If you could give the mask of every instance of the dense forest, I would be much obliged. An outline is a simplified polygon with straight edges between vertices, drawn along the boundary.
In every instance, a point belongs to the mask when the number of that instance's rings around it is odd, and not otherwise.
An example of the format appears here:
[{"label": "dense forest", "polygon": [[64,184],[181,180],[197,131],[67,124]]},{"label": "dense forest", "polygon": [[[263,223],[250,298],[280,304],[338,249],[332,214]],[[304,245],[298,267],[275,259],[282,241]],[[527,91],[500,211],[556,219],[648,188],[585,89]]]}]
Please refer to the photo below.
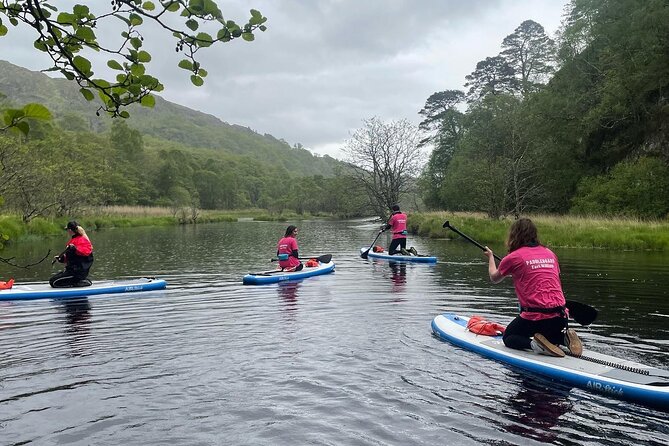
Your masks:
[{"label": "dense forest", "polygon": [[316,156],[298,144],[293,146],[270,135],[260,135],[250,129],[225,123],[214,117],[169,102],[157,96],[154,108],[131,107],[133,116],[128,120],[95,115],[95,106],[82,98],[76,86],[63,79],[55,79],[0,61],[0,109],[33,102],[44,104],[54,117],[49,121],[32,123],[28,136],[8,132],[0,133],[0,191],[6,211],[18,212],[26,222],[37,216],[74,215],[84,207],[95,205],[154,205],[217,209],[262,208],[278,212],[287,209],[300,213],[330,213],[342,216],[360,215],[366,204],[363,194],[355,193],[345,164],[327,156]]},{"label": "dense forest", "polygon": [[426,205],[436,209],[484,211],[491,217],[529,212],[563,213],[651,218],[666,218],[669,212],[669,3],[664,0],[572,0],[568,6],[561,31],[553,41],[539,24],[528,19],[502,41],[502,52],[480,62],[466,79],[467,91],[451,90],[437,92],[430,96],[420,114],[424,118],[420,126],[427,136],[421,143],[435,147],[420,181]]}]

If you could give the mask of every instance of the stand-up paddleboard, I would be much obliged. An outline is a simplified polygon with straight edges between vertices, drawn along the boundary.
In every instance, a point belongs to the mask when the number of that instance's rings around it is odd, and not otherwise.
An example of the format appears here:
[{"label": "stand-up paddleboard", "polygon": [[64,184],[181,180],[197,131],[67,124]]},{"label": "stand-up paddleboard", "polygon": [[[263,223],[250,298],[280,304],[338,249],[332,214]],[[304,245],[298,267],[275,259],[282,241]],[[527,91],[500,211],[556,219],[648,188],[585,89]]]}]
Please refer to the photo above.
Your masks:
[{"label": "stand-up paddleboard", "polygon": [[315,267],[308,267],[305,265],[301,271],[289,272],[279,270],[279,269],[256,273],[249,273],[243,277],[243,284],[250,285],[256,285],[276,283],[291,280],[298,280],[314,276],[326,274],[333,272],[335,268],[335,262],[331,261],[326,263],[319,262],[319,265]]},{"label": "stand-up paddleboard", "polygon": [[15,285],[10,289],[0,290],[0,301],[15,300],[25,300],[49,298],[62,298],[88,296],[101,294],[124,293],[157,290],[164,289],[167,284],[165,280],[152,278],[139,278],[139,279],[104,281],[94,281],[91,286],[81,287],[53,288],[48,284],[19,284]]},{"label": "stand-up paddleboard", "polygon": [[380,253],[374,252],[369,247],[365,247],[360,249],[361,254],[368,250],[369,250],[367,256],[370,258],[374,258],[393,261],[411,262],[424,263],[437,263],[437,257],[431,256],[426,256],[420,255],[416,256],[412,255],[400,255],[402,254],[391,255],[384,251]]},{"label": "stand-up paddleboard", "polygon": [[478,335],[466,329],[469,318],[450,313],[436,316],[431,324],[433,333],[443,340],[448,341],[458,346],[504,363],[591,391],[622,399],[648,404],[664,410],[669,410],[669,371],[607,355],[586,351],[580,357],[566,356],[561,358],[542,355],[529,351],[516,350],[505,347],[500,336],[488,336]]}]

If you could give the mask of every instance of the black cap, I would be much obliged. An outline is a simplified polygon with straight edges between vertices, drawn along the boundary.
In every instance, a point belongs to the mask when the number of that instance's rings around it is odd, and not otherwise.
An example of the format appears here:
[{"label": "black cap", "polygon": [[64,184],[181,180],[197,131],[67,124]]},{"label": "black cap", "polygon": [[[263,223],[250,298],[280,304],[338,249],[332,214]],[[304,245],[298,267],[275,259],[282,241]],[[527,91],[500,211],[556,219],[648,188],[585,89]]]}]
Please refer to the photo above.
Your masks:
[{"label": "black cap", "polygon": [[69,229],[75,232],[77,231],[77,227],[79,226],[78,222],[73,220],[74,221],[69,221],[64,229]]},{"label": "black cap", "polygon": [[393,211],[398,211],[400,210],[400,206],[398,204],[394,204],[394,206],[393,204],[391,208],[392,210]]}]

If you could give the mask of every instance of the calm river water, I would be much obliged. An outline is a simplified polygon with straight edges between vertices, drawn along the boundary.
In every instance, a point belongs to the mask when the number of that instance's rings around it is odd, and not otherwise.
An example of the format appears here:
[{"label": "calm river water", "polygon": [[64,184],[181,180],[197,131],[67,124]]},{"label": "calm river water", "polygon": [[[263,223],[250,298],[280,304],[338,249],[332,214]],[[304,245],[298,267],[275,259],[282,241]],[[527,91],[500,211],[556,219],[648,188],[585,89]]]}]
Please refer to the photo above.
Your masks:
[{"label": "calm river water", "polygon": [[[510,279],[498,285],[489,284],[484,255],[466,242],[409,238],[419,252],[435,254],[442,260],[436,265],[397,265],[360,259],[359,249],[373,240],[379,225],[360,221],[338,222],[299,222],[301,254],[333,253],[336,273],[282,285],[243,286],[240,279],[245,272],[268,269],[277,242],[288,223],[246,222],[179,227],[118,229],[91,233],[97,253],[92,280],[149,275],[167,279],[168,287],[165,291],[92,297],[81,300],[0,302],[0,444],[163,445],[435,445],[523,445],[544,443],[590,445],[669,445],[669,414],[533,377],[433,338],[429,323],[443,311],[485,315],[503,324],[511,320],[517,308]],[[563,284],[569,298],[599,307],[600,319],[589,329],[577,328],[587,348],[669,369],[669,264],[667,254],[556,249],[562,265]],[[1,252],[22,262],[41,257],[49,247],[57,253],[66,242],[64,238],[24,244]],[[27,272],[0,265],[0,280],[45,281],[54,270],[47,262]]]}]

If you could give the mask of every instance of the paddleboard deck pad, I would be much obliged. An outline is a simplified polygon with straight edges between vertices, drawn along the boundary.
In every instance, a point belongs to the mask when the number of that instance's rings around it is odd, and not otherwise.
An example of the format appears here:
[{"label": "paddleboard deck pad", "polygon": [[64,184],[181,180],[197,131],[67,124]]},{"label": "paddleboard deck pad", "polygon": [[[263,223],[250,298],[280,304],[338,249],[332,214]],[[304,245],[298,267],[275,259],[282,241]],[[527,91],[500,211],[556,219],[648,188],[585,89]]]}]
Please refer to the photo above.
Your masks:
[{"label": "paddleboard deck pad", "polygon": [[79,297],[103,294],[124,293],[157,290],[166,288],[167,283],[164,279],[146,278],[137,278],[139,279],[103,281],[94,281],[91,286],[83,287],[53,288],[48,284],[16,284],[10,289],[4,290],[0,290],[0,301],[15,300],[27,300],[49,298],[60,298]]},{"label": "paddleboard deck pad", "polygon": [[276,283],[291,280],[300,280],[306,278],[330,273],[334,271],[335,265],[333,261],[326,263],[319,262],[319,265],[315,267],[310,267],[304,266],[302,270],[293,272],[289,272],[277,270],[267,271],[259,273],[250,273],[244,276],[243,277],[243,284],[250,285],[258,285]]},{"label": "paddleboard deck pad", "polygon": [[585,350],[581,356],[554,357],[537,354],[531,351],[516,350],[508,348],[502,343],[502,336],[490,336],[478,335],[468,330],[467,325],[469,318],[451,313],[445,313],[434,318],[431,325],[433,333],[441,339],[452,343],[460,347],[513,366],[528,371],[590,391],[607,395],[621,399],[643,403],[665,410],[669,410],[669,371],[611,356]]},{"label": "paddleboard deck pad", "polygon": [[[374,252],[370,249],[368,253],[368,258],[375,258],[384,260],[395,261],[407,262],[422,263],[436,263],[438,259],[434,256],[428,256],[400,255],[402,254],[391,255],[384,251],[380,253]],[[368,250],[370,247],[365,247],[360,249],[361,254]]]}]

